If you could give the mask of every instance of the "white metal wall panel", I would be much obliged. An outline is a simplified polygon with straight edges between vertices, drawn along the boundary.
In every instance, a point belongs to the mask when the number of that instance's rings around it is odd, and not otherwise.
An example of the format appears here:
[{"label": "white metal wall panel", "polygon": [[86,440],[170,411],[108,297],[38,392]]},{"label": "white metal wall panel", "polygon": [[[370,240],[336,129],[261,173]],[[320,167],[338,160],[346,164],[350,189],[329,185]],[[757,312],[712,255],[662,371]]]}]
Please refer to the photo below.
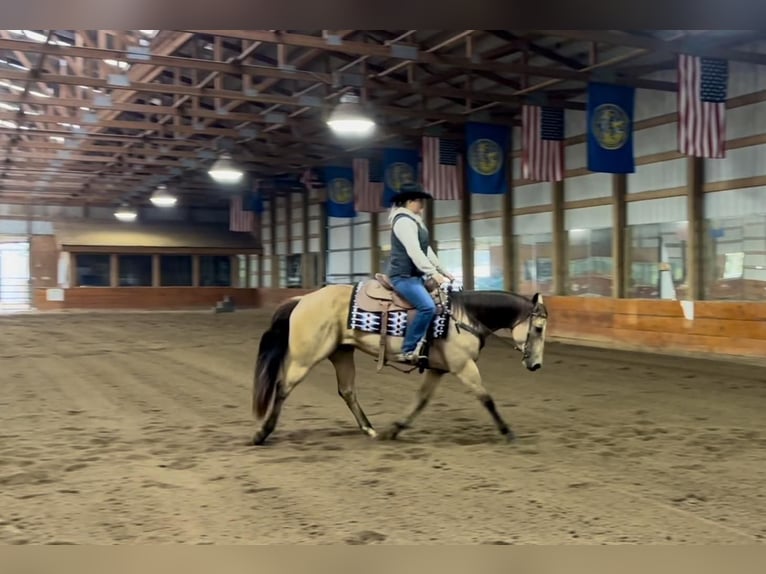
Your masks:
[{"label": "white metal wall panel", "polygon": [[436,241],[460,241],[460,224],[456,222],[452,223],[438,223],[434,225],[434,237]]},{"label": "white metal wall panel", "polygon": [[612,227],[612,205],[603,205],[597,206],[565,210],[564,216],[565,230],[580,229],[593,229],[608,228]]},{"label": "white metal wall panel", "polygon": [[309,204],[309,213],[310,217],[320,217],[320,205],[316,203],[312,203],[314,204]]},{"label": "white metal wall panel", "polygon": [[513,229],[514,235],[527,235],[547,233],[552,233],[553,229],[553,221],[552,212],[544,212],[540,213],[528,214],[514,216],[513,223]]},{"label": "white metal wall panel", "polygon": [[548,182],[539,182],[516,187],[513,191],[514,195],[513,200],[514,208],[523,208],[544,205],[548,205],[552,203],[552,183]]},{"label": "white metal wall panel", "polygon": [[351,228],[349,224],[349,220],[340,220],[344,222],[340,225],[337,219],[333,218],[334,221],[330,221],[328,232],[328,248],[331,250],[347,248],[351,246]]},{"label": "white metal wall panel", "polygon": [[320,232],[321,227],[321,223],[319,219],[312,219],[310,220],[309,221],[309,234],[312,235],[319,234]]},{"label": "white metal wall panel", "polygon": [[433,202],[434,206],[434,214],[437,218],[458,216],[460,212],[461,201],[457,200],[436,200]]},{"label": "white metal wall panel", "polygon": [[565,169],[569,170],[574,169],[583,168],[587,166],[587,152],[585,143],[579,143],[565,146]]},{"label": "white metal wall panel", "polygon": [[302,221],[294,221],[291,225],[291,235],[292,239],[302,239],[303,232]]},{"label": "white metal wall panel", "polygon": [[511,132],[511,147],[512,151],[520,150],[522,142],[521,141],[521,128],[517,126],[513,126]]},{"label": "white metal wall panel", "polygon": [[356,223],[353,227],[353,245],[354,249],[364,248],[369,249],[370,245],[370,225],[369,221],[364,223]]},{"label": "white metal wall panel", "polygon": [[645,224],[668,223],[687,220],[687,201],[685,196],[679,196],[675,197],[663,198],[630,202],[626,203],[626,221],[627,225],[640,225]]},{"label": "white metal wall panel", "polygon": [[385,230],[379,230],[378,235],[378,246],[386,246],[390,247],[390,236],[391,232],[389,228]]},{"label": "white metal wall panel", "polygon": [[471,199],[471,210],[473,214],[501,211],[502,205],[503,196],[499,194],[472,194]]},{"label": "white metal wall panel", "polygon": [[369,249],[364,249],[362,250],[355,250],[353,256],[353,272],[356,274],[365,274],[369,275],[372,273],[371,258],[371,253]]},{"label": "white metal wall panel", "polygon": [[713,182],[757,176],[766,175],[766,144],[727,150],[727,157],[723,159],[712,159],[704,161],[705,169],[705,182]]},{"label": "white metal wall panel", "polygon": [[[677,93],[653,90],[640,89],[636,89],[634,116],[636,122],[649,118],[670,113],[677,111]],[[675,69],[665,70],[646,75],[646,77],[651,79],[663,81],[673,82],[677,81],[677,73]]]},{"label": "white metal wall panel", "polygon": [[[766,89],[766,70],[761,66],[749,63],[730,61],[729,68],[728,97],[732,98]],[[764,50],[762,45],[761,50]]]},{"label": "white metal wall panel", "polygon": [[729,109],[726,112],[726,132],[728,140],[754,135],[758,135],[766,133],[766,101],[753,104]]},{"label": "white metal wall panel", "polygon": [[472,235],[474,238],[485,237],[502,237],[502,222],[501,218],[493,217],[495,218],[490,218],[472,221]]},{"label": "white metal wall panel", "polygon": [[369,223],[371,214],[366,212],[357,212],[357,216],[352,220],[354,225],[364,223]]},{"label": "white metal wall panel", "polygon": [[766,187],[753,187],[753,188],[714,192],[704,194],[704,208],[706,217],[711,219],[733,217],[745,217],[755,215],[766,215]]},{"label": "white metal wall panel", "polygon": [[262,242],[266,243],[270,242],[271,234],[271,226],[264,222],[261,226],[261,238]]},{"label": "white metal wall panel", "polygon": [[634,151],[635,157],[641,157],[657,153],[672,151],[676,151],[678,146],[677,137],[678,123],[674,122],[634,131]]},{"label": "white metal wall panel", "polygon": [[298,254],[303,253],[303,247],[302,238],[298,238],[300,239],[292,239],[291,252],[291,254]]},{"label": "white metal wall panel", "polygon": [[0,234],[17,235],[26,235],[28,232],[28,228],[27,221],[23,220],[0,220]]},{"label": "white metal wall panel", "polygon": [[627,175],[627,194],[679,187],[686,185],[687,175],[687,158],[680,158],[673,160],[636,166],[636,172]]},{"label": "white metal wall panel", "polygon": [[314,253],[318,253],[320,250],[320,240],[317,236],[317,238],[310,238],[309,241],[309,248],[310,252]]},{"label": "white metal wall panel", "polygon": [[52,222],[46,221],[40,221],[36,220],[31,222],[31,233],[35,235],[54,235],[54,226]]},{"label": "white metal wall panel", "polygon": [[521,179],[521,166],[522,162],[520,157],[513,157],[512,160],[512,176],[513,180],[517,180]]},{"label": "white metal wall panel", "polygon": [[564,187],[564,196],[566,202],[606,197],[612,196],[612,175],[605,173],[589,173],[589,174],[565,179]]},{"label": "white metal wall panel", "polygon": [[585,132],[586,124],[586,112],[579,110],[566,110],[564,115],[565,121],[565,137],[568,138],[582,134]]},{"label": "white metal wall panel", "polygon": [[276,237],[278,241],[283,241],[286,237],[286,229],[284,220],[280,221],[282,222],[277,222],[276,227],[275,225],[276,231]]},{"label": "white metal wall panel", "polygon": [[347,250],[345,251],[336,251],[328,253],[328,259],[327,263],[328,271],[328,275],[348,276],[351,272],[351,252]]}]

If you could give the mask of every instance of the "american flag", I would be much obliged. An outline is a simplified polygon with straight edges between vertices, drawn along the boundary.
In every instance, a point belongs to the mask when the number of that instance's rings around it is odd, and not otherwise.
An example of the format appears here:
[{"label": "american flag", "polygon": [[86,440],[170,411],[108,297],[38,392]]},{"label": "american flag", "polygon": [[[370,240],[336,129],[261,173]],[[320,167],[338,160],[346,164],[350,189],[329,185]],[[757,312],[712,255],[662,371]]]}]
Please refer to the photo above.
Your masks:
[{"label": "american flag", "polygon": [[728,77],[728,61],[719,59],[703,58],[680,53],[678,64],[678,98],[679,120],[678,127],[679,151],[687,155],[711,158],[725,158],[725,112]]},{"label": "american flag", "polygon": [[365,158],[355,158],[353,161],[354,189],[354,194],[357,212],[363,212],[374,213],[383,211],[382,198],[384,185],[383,184],[382,164],[378,161],[371,161]]},{"label": "american flag", "polygon": [[565,164],[564,159],[564,108],[555,108],[543,106],[524,105],[522,109],[522,178],[540,181],[560,181],[564,179]]},{"label": "american flag", "polygon": [[438,137],[424,136],[422,140],[422,172],[423,186],[435,199],[444,200],[457,200],[461,199],[462,181],[462,159],[459,153],[461,141],[444,139]]},{"label": "american flag", "polygon": [[249,232],[253,231],[254,219],[254,213],[255,212],[243,209],[243,197],[240,195],[230,198],[230,217],[229,230],[237,232]]}]

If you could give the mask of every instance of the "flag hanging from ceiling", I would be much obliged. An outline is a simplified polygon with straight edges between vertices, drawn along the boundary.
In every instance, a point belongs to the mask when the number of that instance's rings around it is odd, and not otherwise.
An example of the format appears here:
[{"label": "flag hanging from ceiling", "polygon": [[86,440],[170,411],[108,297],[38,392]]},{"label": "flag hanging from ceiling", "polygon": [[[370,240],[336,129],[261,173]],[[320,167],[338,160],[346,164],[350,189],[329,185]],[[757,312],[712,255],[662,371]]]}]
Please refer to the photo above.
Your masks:
[{"label": "flag hanging from ceiling", "polygon": [[522,178],[539,181],[560,181],[564,179],[565,164],[564,159],[564,109],[544,106],[524,105],[522,109]]},{"label": "flag hanging from ceiling", "polygon": [[462,144],[460,141],[445,139],[438,137],[424,136],[422,140],[422,179],[424,189],[433,195],[434,199],[443,200],[458,200],[462,197],[463,179],[462,158],[459,152]]},{"label": "flag hanging from ceiling", "polygon": [[264,209],[264,205],[262,195],[260,189],[260,180],[254,180],[251,190],[246,194],[244,203],[243,204],[243,210],[255,212],[257,214],[263,213]]},{"label": "flag hanging from ceiling", "polygon": [[327,204],[326,213],[328,217],[345,218],[352,218],[356,217],[356,213],[354,199],[354,176],[353,169],[348,167],[325,167],[323,170],[327,193]]},{"label": "flag hanging from ceiling", "polygon": [[466,128],[467,166],[468,174],[466,191],[473,194],[503,194],[508,192],[507,171],[511,132],[509,126],[472,122],[467,122]]},{"label": "flag hanging from ceiling", "polygon": [[375,159],[371,160],[364,158],[355,158],[353,161],[354,183],[354,193],[357,211],[362,212],[375,213],[384,211],[382,199],[383,193],[383,186],[382,167],[381,162]]},{"label": "flag hanging from ceiling", "polygon": [[607,173],[635,173],[635,162],[633,144],[633,122],[635,95],[635,87],[591,82],[588,86],[587,119],[587,167],[589,171]]},{"label": "flag hanging from ceiling", "polygon": [[394,196],[398,193],[401,186],[406,183],[416,183],[418,179],[418,174],[419,152],[417,149],[400,149],[388,148],[383,150],[383,177],[384,181],[383,204],[386,207],[390,207]]},{"label": "flag hanging from ceiling", "polygon": [[253,230],[254,216],[254,212],[243,208],[244,199],[242,195],[237,195],[230,198],[230,220],[229,227],[230,231],[241,232],[250,232]]},{"label": "flag hanging from ceiling", "polygon": [[725,117],[728,77],[728,62],[724,60],[680,54],[678,62],[678,129],[679,151],[686,155],[710,158],[724,158],[726,133]]}]

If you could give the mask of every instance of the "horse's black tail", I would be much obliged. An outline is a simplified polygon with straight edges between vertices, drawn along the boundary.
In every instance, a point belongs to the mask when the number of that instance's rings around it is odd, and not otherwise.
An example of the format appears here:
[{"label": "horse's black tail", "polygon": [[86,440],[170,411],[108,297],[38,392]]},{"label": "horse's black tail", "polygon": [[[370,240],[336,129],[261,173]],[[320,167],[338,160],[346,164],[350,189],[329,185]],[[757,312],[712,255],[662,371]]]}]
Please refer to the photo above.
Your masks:
[{"label": "horse's black tail", "polygon": [[253,414],[259,419],[265,415],[271,402],[278,384],[280,371],[288,350],[290,316],[300,300],[294,299],[283,304],[274,312],[270,327],[262,336],[260,340],[253,385],[252,408]]}]

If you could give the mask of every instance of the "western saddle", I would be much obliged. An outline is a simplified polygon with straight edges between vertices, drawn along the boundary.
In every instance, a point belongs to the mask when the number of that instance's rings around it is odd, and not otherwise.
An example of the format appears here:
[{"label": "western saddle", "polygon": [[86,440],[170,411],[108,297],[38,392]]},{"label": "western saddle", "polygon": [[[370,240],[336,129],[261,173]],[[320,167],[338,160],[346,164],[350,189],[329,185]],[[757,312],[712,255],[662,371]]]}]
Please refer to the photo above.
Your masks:
[{"label": "western saddle", "polygon": [[[376,273],[374,277],[365,282],[358,291],[356,303],[361,310],[373,312],[381,312],[380,346],[378,360],[378,372],[385,364],[386,342],[388,319],[388,313],[392,311],[407,311],[407,321],[411,321],[415,313],[414,305],[394,291],[394,287],[386,274]],[[442,315],[444,308],[439,287],[434,281],[428,280],[425,285],[436,305],[436,316]]]}]

